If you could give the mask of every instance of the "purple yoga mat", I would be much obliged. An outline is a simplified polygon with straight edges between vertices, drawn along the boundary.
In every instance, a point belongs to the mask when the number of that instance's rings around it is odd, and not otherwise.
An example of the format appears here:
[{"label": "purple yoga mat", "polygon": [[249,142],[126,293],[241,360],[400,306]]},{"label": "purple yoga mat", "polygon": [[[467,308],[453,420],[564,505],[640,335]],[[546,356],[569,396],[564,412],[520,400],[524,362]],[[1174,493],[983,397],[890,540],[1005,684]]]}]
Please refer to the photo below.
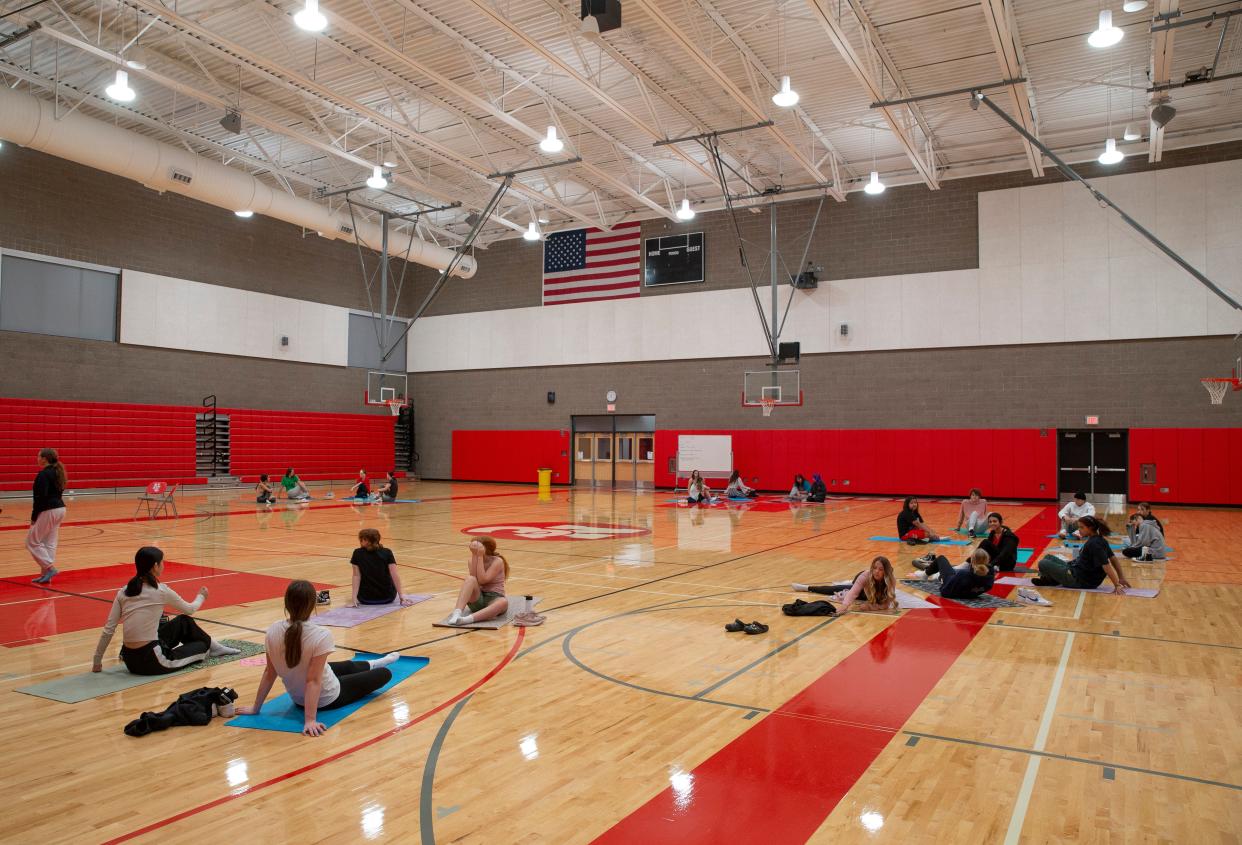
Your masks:
[{"label": "purple yoga mat", "polygon": [[[315,623],[324,626],[350,628],[404,608],[400,603],[382,605],[360,605],[356,607],[341,606],[313,617]],[[406,594],[405,598],[411,600],[416,604],[432,598],[432,594]]]}]

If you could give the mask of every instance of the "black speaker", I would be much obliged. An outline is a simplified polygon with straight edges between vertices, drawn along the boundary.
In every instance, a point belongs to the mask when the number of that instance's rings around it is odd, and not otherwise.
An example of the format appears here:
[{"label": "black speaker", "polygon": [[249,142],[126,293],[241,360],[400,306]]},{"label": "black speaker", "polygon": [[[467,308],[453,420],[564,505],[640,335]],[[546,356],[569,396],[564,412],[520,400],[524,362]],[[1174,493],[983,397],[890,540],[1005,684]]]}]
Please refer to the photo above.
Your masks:
[{"label": "black speaker", "polygon": [[548,404],[554,404],[556,400],[556,395],[554,391],[548,391],[547,394],[547,400]]},{"label": "black speaker", "polygon": [[778,346],[778,359],[780,362],[791,361],[798,363],[800,360],[800,342],[781,342]]}]

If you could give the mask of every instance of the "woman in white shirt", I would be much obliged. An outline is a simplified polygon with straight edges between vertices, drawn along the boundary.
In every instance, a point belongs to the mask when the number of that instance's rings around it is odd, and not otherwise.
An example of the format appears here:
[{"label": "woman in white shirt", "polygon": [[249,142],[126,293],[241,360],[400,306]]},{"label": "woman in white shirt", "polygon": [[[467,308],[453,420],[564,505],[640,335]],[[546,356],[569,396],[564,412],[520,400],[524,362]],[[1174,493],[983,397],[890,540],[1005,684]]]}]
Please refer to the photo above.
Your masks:
[{"label": "woman in white shirt", "polygon": [[1058,535],[1062,538],[1076,538],[1080,536],[1078,521],[1085,516],[1095,516],[1095,509],[1092,503],[1088,502],[1084,492],[1076,492],[1072,500],[1063,507],[1058,514],[1062,527]]},{"label": "woman in white shirt", "polygon": [[[124,625],[124,638],[120,656],[129,671],[137,675],[156,675],[169,673],[209,657],[237,654],[237,650],[212,639],[191,617],[202,605],[208,594],[207,587],[201,587],[195,601],[187,603],[171,588],[158,582],[164,570],[162,550],[150,546],[140,548],[135,555],[135,575],[116,595],[96,648],[92,668],[92,672],[101,672],[103,656],[119,622]],[[183,614],[161,623],[164,606],[176,607]]]},{"label": "woman in white shirt", "polygon": [[319,736],[327,729],[317,718],[318,711],[334,709],[355,702],[387,684],[393,676],[386,666],[401,657],[396,651],[376,660],[328,662],[328,657],[335,648],[331,631],[309,621],[317,603],[317,594],[313,584],[304,580],[294,580],[287,586],[284,600],[287,619],[274,623],[266,632],[267,663],[252,707],[237,707],[237,714],[258,714],[277,677],[281,679],[291,699],[305,711],[303,735]]},{"label": "woman in white shirt", "polygon": [[687,499],[690,504],[699,504],[710,503],[712,498],[710,490],[698,470],[693,470],[690,479],[687,490]]}]

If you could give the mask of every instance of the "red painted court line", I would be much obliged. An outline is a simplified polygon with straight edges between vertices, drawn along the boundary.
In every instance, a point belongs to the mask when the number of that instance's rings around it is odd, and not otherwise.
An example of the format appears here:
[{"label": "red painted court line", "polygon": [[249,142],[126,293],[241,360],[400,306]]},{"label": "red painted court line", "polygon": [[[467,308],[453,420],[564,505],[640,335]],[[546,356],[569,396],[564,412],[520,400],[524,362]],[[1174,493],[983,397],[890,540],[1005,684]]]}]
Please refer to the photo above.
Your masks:
[{"label": "red painted court line", "polygon": [[[765,845],[801,844],[813,835],[989,620],[994,611],[945,606],[931,611],[910,611],[807,687],[694,769],[689,786],[666,789],[596,839],[595,843],[673,842],[685,845],[716,843],[741,831],[762,830]],[[1044,508],[1023,526],[1027,530],[1041,527],[1056,514],[1054,508]]]},{"label": "red painted court line", "polygon": [[515,642],[500,662],[474,683],[451,698],[422,713],[405,723],[330,756],[206,803],[202,804],[107,841],[102,845],[113,845],[131,840],[184,819],[291,779],[310,771],[315,770],[390,738],[452,705],[476,690],[501,671],[515,656],[524,640],[526,628],[519,628]]}]

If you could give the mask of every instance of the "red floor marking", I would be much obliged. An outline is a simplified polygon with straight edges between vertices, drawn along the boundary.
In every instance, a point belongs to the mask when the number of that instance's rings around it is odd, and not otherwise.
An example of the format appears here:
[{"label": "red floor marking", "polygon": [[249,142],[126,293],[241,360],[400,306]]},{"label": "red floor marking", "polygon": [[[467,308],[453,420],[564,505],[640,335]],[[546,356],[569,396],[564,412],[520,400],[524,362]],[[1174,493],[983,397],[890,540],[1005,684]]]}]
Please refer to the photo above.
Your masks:
[{"label": "red floor marking", "polygon": [[[595,843],[677,842],[681,845],[716,843],[741,831],[762,830],[765,844],[803,843],[814,833],[920,705],[993,614],[990,610],[944,606],[934,610],[910,611],[807,687],[694,769],[689,787],[667,788],[596,839]],[[1055,508],[1044,508],[1024,526],[1029,531],[1055,518]]]},{"label": "red floor marking", "polygon": [[526,628],[518,628],[515,641],[501,661],[473,684],[455,695],[410,720],[383,733],[327,757],[246,788],[202,804],[107,841],[102,845],[117,845],[231,801],[254,793],[321,767],[390,738],[452,705],[476,690],[501,671],[516,655],[525,637]]}]

